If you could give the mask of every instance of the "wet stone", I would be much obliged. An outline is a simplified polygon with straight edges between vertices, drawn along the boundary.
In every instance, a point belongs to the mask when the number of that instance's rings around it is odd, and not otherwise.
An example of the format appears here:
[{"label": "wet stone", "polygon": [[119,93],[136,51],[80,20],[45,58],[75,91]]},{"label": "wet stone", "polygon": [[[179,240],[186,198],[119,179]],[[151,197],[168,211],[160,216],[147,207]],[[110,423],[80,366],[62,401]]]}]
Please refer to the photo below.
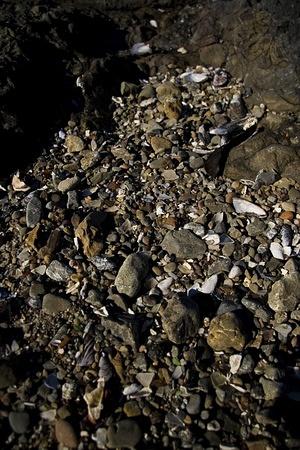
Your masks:
[{"label": "wet stone", "polygon": [[123,293],[129,297],[135,297],[138,293],[141,287],[143,281],[147,274],[149,270],[149,258],[146,254],[142,253],[136,253],[128,256],[123,263],[119,271],[115,280],[115,284],[117,289],[119,293]]},{"label": "wet stone", "polygon": [[200,316],[198,307],[196,303],[190,299],[180,299],[176,297],[169,301],[167,306],[162,314],[162,326],[167,335],[168,339],[172,342],[179,344],[186,342],[190,338],[196,335],[200,326]]},{"label": "wet stone", "polygon": [[176,257],[180,259],[202,259],[207,248],[206,243],[189,230],[183,229],[184,230],[173,231],[169,231],[165,236],[161,245],[166,252],[170,254],[175,254]]},{"label": "wet stone", "polygon": [[24,412],[10,412],[9,415],[9,423],[13,431],[18,434],[23,434],[27,432],[29,427],[30,421],[30,417],[28,413]]},{"label": "wet stone", "polygon": [[232,311],[233,312],[227,312],[216,317],[212,320],[209,327],[209,331],[207,341],[210,346],[216,351],[228,351],[232,349],[239,351],[243,350],[247,342],[247,336],[245,332],[243,323],[239,317],[236,313]]},{"label": "wet stone", "polygon": [[107,434],[107,448],[133,448],[139,443],[142,438],[142,432],[137,422],[133,420],[129,419],[125,419],[113,424],[108,427]]},{"label": "wet stone", "polygon": [[40,200],[37,196],[33,196],[29,201],[26,208],[26,223],[27,227],[32,228],[34,228],[39,222],[41,218],[42,212],[42,205]]},{"label": "wet stone", "polygon": [[46,313],[55,315],[56,314],[62,312],[66,310],[71,306],[70,302],[66,299],[49,293],[50,294],[46,294],[43,298],[42,308]]}]

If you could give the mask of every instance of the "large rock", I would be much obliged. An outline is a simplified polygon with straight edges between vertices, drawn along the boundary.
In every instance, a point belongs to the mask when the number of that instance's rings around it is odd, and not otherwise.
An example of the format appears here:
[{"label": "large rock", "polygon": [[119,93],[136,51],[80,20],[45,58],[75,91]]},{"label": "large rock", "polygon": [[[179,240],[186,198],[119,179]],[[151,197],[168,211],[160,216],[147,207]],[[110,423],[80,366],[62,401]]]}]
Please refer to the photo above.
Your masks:
[{"label": "large rock", "polygon": [[115,284],[118,292],[126,295],[129,297],[135,297],[138,293],[141,287],[142,283],[148,272],[149,268],[149,257],[145,254],[141,252],[141,253],[132,254],[127,257],[123,263],[119,271],[115,280]]},{"label": "large rock", "polygon": [[171,299],[162,314],[162,324],[163,328],[166,333],[169,340],[177,344],[185,343],[188,339],[196,335],[200,326],[200,316],[197,304],[192,300],[187,298],[185,299],[179,299],[178,297]]},{"label": "large rock", "polygon": [[125,419],[109,426],[107,432],[107,448],[134,448],[141,440],[143,435],[140,427],[137,422],[131,419]]},{"label": "large rock", "polygon": [[300,276],[299,272],[295,272],[285,276],[279,280],[274,283],[270,292],[268,296],[268,303],[271,309],[277,312],[286,312],[295,310],[300,301]]},{"label": "large rock", "polygon": [[254,180],[258,172],[262,169],[269,171],[275,170],[281,177],[292,178],[300,182],[300,147],[286,146],[274,143],[264,147],[263,145],[265,140],[270,142],[270,138],[265,138],[262,136],[257,136],[247,142],[231,150],[225,165],[224,176],[234,179],[240,179],[244,178]]},{"label": "large rock", "polygon": [[162,248],[170,254],[175,254],[176,257],[182,259],[202,259],[203,256],[207,248],[206,243],[189,230],[183,229],[184,230],[173,231],[169,231],[164,238],[162,244],[161,243]]},{"label": "large rock", "polygon": [[232,349],[239,351],[243,350],[247,342],[247,334],[245,330],[245,327],[239,316],[234,312],[227,312],[212,319],[209,327],[209,331],[207,341],[210,346],[216,351],[228,351]]}]

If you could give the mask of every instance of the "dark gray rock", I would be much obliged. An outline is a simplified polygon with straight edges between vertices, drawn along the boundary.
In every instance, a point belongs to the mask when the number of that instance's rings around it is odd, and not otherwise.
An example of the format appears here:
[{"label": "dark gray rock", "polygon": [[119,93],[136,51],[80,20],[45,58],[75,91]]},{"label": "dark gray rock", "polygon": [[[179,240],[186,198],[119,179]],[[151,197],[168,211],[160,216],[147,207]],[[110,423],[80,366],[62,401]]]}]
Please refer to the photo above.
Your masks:
[{"label": "dark gray rock", "polygon": [[15,384],[17,380],[15,375],[13,369],[5,363],[1,363],[3,364],[0,364],[0,389],[4,389]]},{"label": "dark gray rock", "polygon": [[30,421],[30,417],[28,413],[24,412],[10,412],[8,417],[9,421],[9,423],[13,431],[18,434],[23,434],[27,432],[29,427]]},{"label": "dark gray rock", "polygon": [[140,427],[137,422],[131,419],[125,419],[113,424],[108,427],[107,434],[107,448],[132,448],[136,446],[141,440],[143,435]]},{"label": "dark gray rock", "polygon": [[141,252],[141,253],[132,254],[127,257],[123,263],[119,271],[115,280],[115,285],[119,293],[124,294],[131,298],[136,296],[140,290],[142,283],[148,272],[149,268],[149,258],[146,254]]},{"label": "dark gray rock", "polygon": [[35,194],[29,201],[26,208],[26,223],[27,227],[32,228],[34,228],[39,222],[41,218],[42,210],[42,205],[40,200]]},{"label": "dark gray rock", "polygon": [[179,259],[202,259],[207,248],[205,241],[198,237],[190,231],[185,229],[175,231],[169,231],[164,238],[161,246],[166,252],[170,254],[174,254]]},{"label": "dark gray rock", "polygon": [[162,314],[162,326],[167,335],[168,339],[172,342],[179,344],[186,342],[190,338],[196,335],[200,326],[200,316],[197,304],[192,299],[180,299],[176,297],[171,299]]}]

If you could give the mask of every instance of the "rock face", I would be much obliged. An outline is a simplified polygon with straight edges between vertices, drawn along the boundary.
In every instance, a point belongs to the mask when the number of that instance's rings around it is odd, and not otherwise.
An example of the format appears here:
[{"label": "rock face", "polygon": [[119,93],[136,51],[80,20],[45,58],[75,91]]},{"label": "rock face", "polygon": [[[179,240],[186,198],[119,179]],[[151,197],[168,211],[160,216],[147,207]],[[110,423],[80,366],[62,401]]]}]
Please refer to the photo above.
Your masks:
[{"label": "rock face", "polygon": [[200,316],[197,304],[192,299],[186,299],[182,300],[178,298],[173,298],[168,304],[162,314],[162,324],[163,328],[166,333],[169,340],[177,344],[181,344],[185,342],[190,338],[196,335],[200,326]]},{"label": "rock face", "polygon": [[207,341],[210,346],[216,351],[227,351],[233,349],[240,351],[244,348],[247,342],[247,336],[245,332],[244,327],[240,319],[235,312],[227,312],[212,319],[209,327],[209,331]]},{"label": "rock face", "polygon": [[184,229],[177,231],[169,231],[164,238],[162,244],[162,248],[170,254],[175,254],[176,257],[182,259],[201,259],[203,256],[207,248],[206,243],[200,238],[190,231]]},{"label": "rock face", "polygon": [[148,272],[149,268],[149,258],[146,254],[142,253],[138,253],[136,254],[132,254],[127,257],[123,263],[119,271],[115,280],[115,284],[118,292],[126,295],[131,298],[137,295],[141,287],[142,282],[146,276]]},{"label": "rock face", "polygon": [[295,310],[300,301],[300,275],[297,271],[286,276],[274,283],[270,292],[268,296],[268,303],[271,309],[277,312],[289,312]]}]

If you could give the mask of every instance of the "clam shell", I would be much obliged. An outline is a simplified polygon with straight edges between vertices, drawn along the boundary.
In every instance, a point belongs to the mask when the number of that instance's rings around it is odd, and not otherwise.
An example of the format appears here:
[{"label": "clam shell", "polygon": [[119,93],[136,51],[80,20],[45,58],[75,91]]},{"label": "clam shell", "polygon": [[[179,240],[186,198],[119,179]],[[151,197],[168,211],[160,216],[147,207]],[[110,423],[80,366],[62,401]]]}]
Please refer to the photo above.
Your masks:
[{"label": "clam shell", "polygon": [[136,55],[138,56],[151,53],[152,51],[149,45],[150,44],[141,43],[137,43],[132,46],[130,50],[130,52],[132,55]]}]

